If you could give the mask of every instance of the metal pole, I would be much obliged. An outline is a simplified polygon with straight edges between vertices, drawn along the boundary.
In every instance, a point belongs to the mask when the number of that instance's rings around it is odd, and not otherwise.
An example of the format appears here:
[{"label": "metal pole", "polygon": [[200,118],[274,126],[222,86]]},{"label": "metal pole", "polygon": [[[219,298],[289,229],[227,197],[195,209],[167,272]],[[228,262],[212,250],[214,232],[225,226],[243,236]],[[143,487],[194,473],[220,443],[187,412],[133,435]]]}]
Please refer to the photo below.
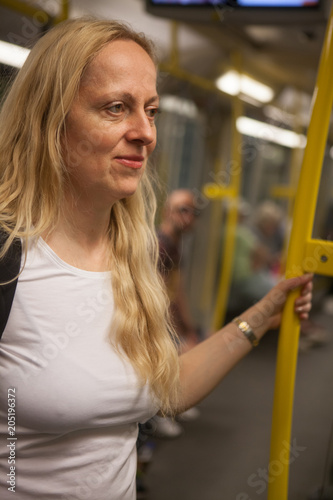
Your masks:
[{"label": "metal pole", "polygon": [[[328,23],[314,94],[313,110],[309,128],[307,146],[305,151],[298,189],[295,202],[293,226],[287,261],[287,277],[299,275],[305,270],[309,269],[309,258],[306,254],[306,248],[311,242],[312,230],[317,198],[333,100],[333,43],[332,39],[333,23],[333,8]],[[292,416],[300,324],[293,310],[293,304],[298,292],[293,292],[289,297],[283,315],[279,339],[276,374],[276,383],[274,399],[269,474],[268,500],[284,500],[288,499],[289,459],[289,448],[291,440]],[[274,465],[277,461],[285,466],[279,475],[274,475]],[[320,261],[313,251],[313,262]],[[313,249],[319,248],[315,243]]]}]

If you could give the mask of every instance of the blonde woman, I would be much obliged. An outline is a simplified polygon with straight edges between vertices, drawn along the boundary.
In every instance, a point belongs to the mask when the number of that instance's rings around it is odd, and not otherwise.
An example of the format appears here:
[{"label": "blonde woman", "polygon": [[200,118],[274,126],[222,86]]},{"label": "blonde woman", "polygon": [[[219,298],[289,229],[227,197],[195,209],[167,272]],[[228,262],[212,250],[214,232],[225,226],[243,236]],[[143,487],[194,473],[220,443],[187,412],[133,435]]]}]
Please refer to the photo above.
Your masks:
[{"label": "blonde woman", "polygon": [[[259,303],[241,315],[254,331],[246,336],[234,322],[179,358],[172,339],[165,291],[156,271],[157,247],[153,226],[155,205],[147,163],[156,141],[154,118],[158,110],[155,57],[151,44],[144,36],[117,22],[78,19],[58,25],[37,43],[17,77],[2,108],[0,123],[0,227],[8,238],[2,249],[3,256],[16,237],[23,241],[22,266],[11,311],[0,345],[1,408],[0,497],[7,500],[16,492],[19,500],[54,499],[134,500],[135,496],[136,443],[138,422],[146,421],[158,411],[174,414],[195,404],[211,391],[234,365],[251,350],[254,337],[259,340],[268,329],[278,325],[280,313],[289,290],[300,286],[301,294],[295,306],[301,318],[307,317],[311,306],[311,275],[284,281]],[[9,436],[7,416],[13,425]]]}]

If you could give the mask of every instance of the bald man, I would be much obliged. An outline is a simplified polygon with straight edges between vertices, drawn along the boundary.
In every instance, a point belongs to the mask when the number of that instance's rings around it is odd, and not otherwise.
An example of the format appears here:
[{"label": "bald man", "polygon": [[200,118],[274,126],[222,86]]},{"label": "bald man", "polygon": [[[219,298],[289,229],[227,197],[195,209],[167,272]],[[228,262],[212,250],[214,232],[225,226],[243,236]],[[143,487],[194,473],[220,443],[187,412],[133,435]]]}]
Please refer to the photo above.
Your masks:
[{"label": "bald man", "polygon": [[181,248],[183,235],[193,229],[199,212],[195,205],[195,200],[191,191],[186,189],[179,189],[170,193],[163,210],[161,224],[158,231],[158,236],[160,248],[160,269],[166,284],[168,293],[170,300],[170,310],[176,330],[181,340],[180,352],[184,352],[198,343],[198,337],[190,314],[184,286],[184,281],[181,269]]}]

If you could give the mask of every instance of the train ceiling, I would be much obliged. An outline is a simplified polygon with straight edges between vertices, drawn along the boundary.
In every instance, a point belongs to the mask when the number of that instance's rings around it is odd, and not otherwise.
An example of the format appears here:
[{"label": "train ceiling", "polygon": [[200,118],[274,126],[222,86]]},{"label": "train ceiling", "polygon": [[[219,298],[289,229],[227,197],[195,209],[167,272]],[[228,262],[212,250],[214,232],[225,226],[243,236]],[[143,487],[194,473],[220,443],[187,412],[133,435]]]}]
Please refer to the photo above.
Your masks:
[{"label": "train ceiling", "polygon": [[[320,21],[312,23],[290,23],[290,18],[283,22],[268,25],[243,22],[239,24],[228,23],[223,19],[213,22],[189,21],[185,18],[178,22],[178,29],[179,65],[190,72],[207,79],[213,80],[231,65],[234,52],[241,53],[243,71],[275,89],[277,96],[282,95],[285,88],[291,87],[311,95],[313,91],[331,0],[324,0],[327,14]],[[126,20],[136,28],[145,32],[155,40],[160,50],[160,59],[166,61],[170,58],[171,36],[170,20],[163,18],[159,18],[146,12],[145,0],[71,0],[69,4],[70,17],[88,13],[99,16]],[[29,45],[38,36],[40,27],[35,21],[15,8],[20,4],[31,4],[44,9],[52,15],[58,15],[60,0],[41,0],[37,2],[0,0],[0,39],[14,41],[21,45]]]}]

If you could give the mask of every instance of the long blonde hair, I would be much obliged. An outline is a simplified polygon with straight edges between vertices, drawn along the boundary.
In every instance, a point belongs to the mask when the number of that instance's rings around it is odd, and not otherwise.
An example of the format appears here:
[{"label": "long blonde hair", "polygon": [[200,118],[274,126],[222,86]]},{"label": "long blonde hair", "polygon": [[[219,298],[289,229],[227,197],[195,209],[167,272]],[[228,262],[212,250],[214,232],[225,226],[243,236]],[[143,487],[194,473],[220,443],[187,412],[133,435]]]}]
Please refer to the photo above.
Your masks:
[{"label": "long blonde hair", "polygon": [[[37,42],[15,80],[3,105],[0,115],[0,229],[10,235],[0,254],[0,258],[5,254],[14,238],[26,239],[31,236],[38,236],[56,225],[60,212],[66,178],[66,170],[61,150],[61,140],[64,130],[66,117],[77,94],[85,68],[101,49],[108,43],[116,39],[129,39],[139,44],[155,62],[154,50],[150,41],[142,34],[137,33],[128,26],[119,22],[82,18],[64,22],[51,30]],[[153,392],[160,402],[162,411],[170,413],[177,403],[179,395],[179,366],[173,331],[168,314],[168,302],[162,281],[157,272],[158,248],[154,227],[156,200],[147,169],[135,194],[114,204],[111,211],[109,231],[110,237],[110,254],[113,264],[112,279],[116,312],[114,319],[117,335],[117,345],[128,357],[143,382],[148,382]]]}]

